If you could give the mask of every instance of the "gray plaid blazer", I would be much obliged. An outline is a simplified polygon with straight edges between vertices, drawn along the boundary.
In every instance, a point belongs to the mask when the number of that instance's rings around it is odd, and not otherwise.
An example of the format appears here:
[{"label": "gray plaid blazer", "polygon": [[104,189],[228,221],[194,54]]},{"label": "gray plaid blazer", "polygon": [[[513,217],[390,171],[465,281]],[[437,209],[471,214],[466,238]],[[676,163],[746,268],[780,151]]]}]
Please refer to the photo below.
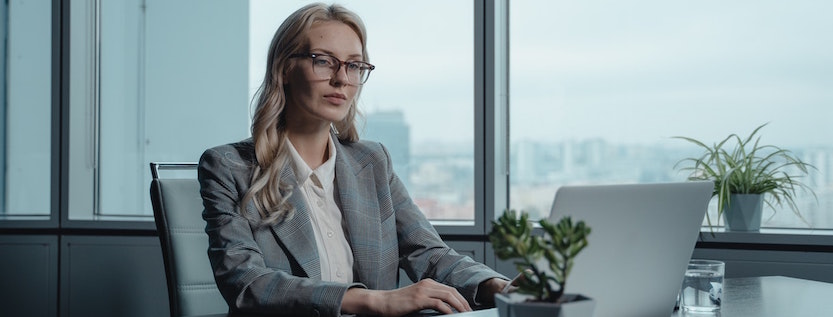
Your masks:
[{"label": "gray plaid blazer", "polygon": [[[201,157],[198,172],[209,244],[208,254],[218,286],[232,312],[251,312],[298,316],[339,316],[342,296],[351,287],[385,290],[397,288],[399,268],[403,269],[412,280],[431,278],[456,288],[473,305],[478,284],[492,277],[507,278],[486,266],[456,252],[447,246],[411,199],[405,188],[393,171],[389,153],[380,143],[363,141],[353,143],[337,142],[335,200],[342,210],[346,234],[354,255],[354,284],[345,284],[322,281],[319,260],[307,205],[299,191],[289,196],[289,202],[296,210],[294,216],[271,226],[259,226],[257,220],[261,218],[252,203],[246,207],[248,219],[240,214],[238,205],[248,188],[255,163],[254,146],[251,138],[240,142],[208,149]],[[287,184],[297,185],[291,166],[286,165],[280,179]]]}]

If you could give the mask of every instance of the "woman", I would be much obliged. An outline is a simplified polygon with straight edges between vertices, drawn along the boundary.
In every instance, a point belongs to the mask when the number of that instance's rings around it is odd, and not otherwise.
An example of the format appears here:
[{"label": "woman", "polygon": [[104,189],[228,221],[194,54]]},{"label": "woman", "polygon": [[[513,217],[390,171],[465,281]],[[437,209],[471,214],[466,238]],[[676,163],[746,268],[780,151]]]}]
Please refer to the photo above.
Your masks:
[{"label": "woman", "polygon": [[[270,47],[265,78],[260,90],[252,127],[252,139],[208,149],[200,159],[199,176],[210,244],[208,252],[217,283],[231,310],[297,316],[336,316],[343,313],[397,316],[424,309],[433,309],[443,313],[471,310],[472,305],[491,302],[492,295],[507,283],[505,277],[449,248],[413,202],[393,170],[389,155],[382,144],[359,140],[354,123],[361,86],[374,68],[367,60],[365,27],[357,15],[337,5],[312,4],[295,11],[276,31]],[[396,290],[399,267],[420,282]]]}]

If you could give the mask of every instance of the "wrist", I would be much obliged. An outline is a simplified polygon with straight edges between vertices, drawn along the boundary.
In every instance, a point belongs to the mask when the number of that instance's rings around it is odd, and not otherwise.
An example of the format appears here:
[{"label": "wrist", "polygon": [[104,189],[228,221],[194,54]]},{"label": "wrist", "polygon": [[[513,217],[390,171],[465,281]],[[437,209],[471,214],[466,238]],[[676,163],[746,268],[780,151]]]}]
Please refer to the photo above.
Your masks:
[{"label": "wrist", "polygon": [[377,296],[374,296],[374,292],[363,288],[349,288],[342,299],[342,303],[341,312],[347,314],[372,314],[373,312],[371,308],[374,307]]},{"label": "wrist", "polygon": [[480,305],[494,305],[494,294],[499,292],[508,281],[498,278],[491,278],[487,280],[480,283],[476,291],[475,298],[475,304]]}]

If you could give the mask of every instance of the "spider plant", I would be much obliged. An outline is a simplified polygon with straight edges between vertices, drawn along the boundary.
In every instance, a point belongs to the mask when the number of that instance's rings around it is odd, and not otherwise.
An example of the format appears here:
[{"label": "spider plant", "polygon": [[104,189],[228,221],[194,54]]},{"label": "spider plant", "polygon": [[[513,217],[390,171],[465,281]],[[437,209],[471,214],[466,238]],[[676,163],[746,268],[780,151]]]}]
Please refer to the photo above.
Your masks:
[{"label": "spider plant", "polygon": [[[734,133],[714,145],[709,146],[702,142],[692,138],[679,136],[675,137],[692,143],[703,149],[704,153],[698,157],[686,158],[678,162],[674,167],[678,169],[681,164],[689,164],[679,170],[690,172],[688,180],[709,180],[715,183],[714,194],[717,198],[718,218],[723,214],[725,208],[731,204],[731,194],[769,194],[765,204],[773,209],[786,205],[806,224],[807,222],[800,213],[794,200],[798,189],[808,191],[815,197],[813,190],[799,180],[802,176],[809,175],[809,171],[815,167],[799,159],[790,151],[774,145],[765,145],[760,143],[761,138],[757,133],[768,124],[763,124],[754,129],[750,135],[744,138]],[[707,220],[710,227],[712,222],[707,215]]]}]

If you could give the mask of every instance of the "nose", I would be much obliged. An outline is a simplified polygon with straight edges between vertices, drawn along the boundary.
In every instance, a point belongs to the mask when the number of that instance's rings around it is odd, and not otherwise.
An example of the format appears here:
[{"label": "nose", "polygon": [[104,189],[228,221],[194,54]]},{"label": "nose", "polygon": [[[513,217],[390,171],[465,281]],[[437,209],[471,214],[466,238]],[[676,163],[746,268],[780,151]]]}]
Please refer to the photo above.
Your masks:
[{"label": "nose", "polygon": [[346,65],[342,64],[340,64],[337,70],[332,76],[331,80],[331,84],[334,86],[340,86],[345,85],[349,83],[348,80],[347,69]]}]

